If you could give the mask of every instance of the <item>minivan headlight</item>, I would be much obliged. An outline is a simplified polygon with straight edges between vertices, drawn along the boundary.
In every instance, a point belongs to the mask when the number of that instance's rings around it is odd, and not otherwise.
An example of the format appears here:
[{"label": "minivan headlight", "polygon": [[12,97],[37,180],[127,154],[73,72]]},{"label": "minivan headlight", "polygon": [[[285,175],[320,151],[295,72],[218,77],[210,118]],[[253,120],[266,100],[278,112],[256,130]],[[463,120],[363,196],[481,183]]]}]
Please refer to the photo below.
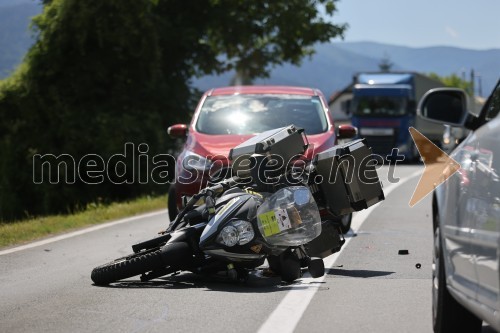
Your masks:
[{"label": "minivan headlight", "polygon": [[223,228],[217,237],[216,241],[220,244],[230,247],[237,245],[235,244],[242,245],[247,244],[254,238],[255,234],[251,223],[247,221],[243,220],[232,220]]}]

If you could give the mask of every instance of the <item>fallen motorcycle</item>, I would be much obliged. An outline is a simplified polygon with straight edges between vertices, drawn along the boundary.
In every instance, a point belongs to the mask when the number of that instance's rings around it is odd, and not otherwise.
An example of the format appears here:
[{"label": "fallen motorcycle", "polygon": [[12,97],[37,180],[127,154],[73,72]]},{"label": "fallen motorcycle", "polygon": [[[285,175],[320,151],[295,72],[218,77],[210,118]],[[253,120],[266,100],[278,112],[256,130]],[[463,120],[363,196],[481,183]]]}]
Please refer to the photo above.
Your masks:
[{"label": "fallen motorcycle", "polygon": [[373,164],[368,163],[372,154],[364,140],[358,140],[334,147],[317,155],[311,160],[306,160],[304,154],[308,146],[307,138],[303,130],[290,126],[264,132],[244,142],[230,151],[229,158],[231,162],[231,176],[205,188],[187,201],[184,208],[166,230],[157,237],[131,246],[134,253],[93,269],[91,277],[95,285],[105,285],[140,274],[141,282],[184,271],[200,274],[223,273],[232,280],[246,280],[250,272],[263,264],[267,258],[271,271],[281,276],[282,281],[291,282],[301,277],[303,267],[307,267],[312,277],[324,276],[324,264],[322,259],[340,250],[345,241],[337,223],[332,220],[332,216],[339,216],[364,209],[384,199],[383,191]]}]

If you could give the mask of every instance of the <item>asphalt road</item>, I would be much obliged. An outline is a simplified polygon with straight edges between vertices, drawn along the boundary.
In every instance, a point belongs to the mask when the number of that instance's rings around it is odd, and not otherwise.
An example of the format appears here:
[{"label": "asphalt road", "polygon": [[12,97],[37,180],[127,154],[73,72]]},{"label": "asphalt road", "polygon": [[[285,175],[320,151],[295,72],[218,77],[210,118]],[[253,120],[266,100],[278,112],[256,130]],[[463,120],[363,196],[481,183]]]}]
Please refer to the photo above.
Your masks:
[{"label": "asphalt road", "polygon": [[[369,211],[356,214],[346,245],[339,254],[328,258],[326,276],[316,279],[306,277],[290,285],[281,284],[278,279],[252,276],[246,284],[229,283],[219,278],[201,278],[192,274],[182,274],[141,284],[136,277],[108,287],[97,287],[92,284],[89,273],[96,266],[131,252],[130,245],[153,236],[168,223],[168,217],[164,212],[103,227],[55,241],[19,250],[0,251],[0,332],[7,332],[292,332],[431,332],[431,265],[432,233],[430,197],[412,208],[407,205],[418,180],[417,172],[424,166],[403,166],[395,170],[395,176],[402,178],[399,184],[383,183],[388,194],[386,200]],[[378,171],[382,179],[387,176],[387,168]],[[399,255],[398,250],[408,250],[409,255]]]}]

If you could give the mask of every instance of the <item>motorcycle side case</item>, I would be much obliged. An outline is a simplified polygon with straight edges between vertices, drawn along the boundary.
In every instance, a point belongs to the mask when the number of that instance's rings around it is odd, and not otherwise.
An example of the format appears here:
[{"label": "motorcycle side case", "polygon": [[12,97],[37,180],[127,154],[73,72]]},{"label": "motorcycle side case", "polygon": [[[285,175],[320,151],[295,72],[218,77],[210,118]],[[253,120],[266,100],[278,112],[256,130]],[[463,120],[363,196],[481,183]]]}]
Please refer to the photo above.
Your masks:
[{"label": "motorcycle side case", "polygon": [[338,252],[341,248],[345,241],[344,239],[341,239],[338,228],[332,221],[327,220],[322,222],[322,230],[321,234],[310,242],[304,245],[307,253],[310,257],[315,257],[324,258],[334,253]]},{"label": "motorcycle side case", "polygon": [[304,129],[298,129],[293,125],[289,126],[267,131],[257,135],[230,150],[229,159],[233,162],[232,167],[234,172],[249,170],[250,161],[250,157],[254,154],[266,155],[270,160],[272,155],[277,155],[282,157],[285,166],[294,156],[304,153],[308,145],[307,140],[303,134]]},{"label": "motorcycle side case", "polygon": [[384,194],[374,164],[370,163],[372,154],[371,150],[366,144],[365,138],[357,140],[333,147],[316,155],[314,163],[317,173],[322,176],[322,180],[319,186],[322,198],[326,207],[333,215],[338,216],[365,209],[385,199]]}]

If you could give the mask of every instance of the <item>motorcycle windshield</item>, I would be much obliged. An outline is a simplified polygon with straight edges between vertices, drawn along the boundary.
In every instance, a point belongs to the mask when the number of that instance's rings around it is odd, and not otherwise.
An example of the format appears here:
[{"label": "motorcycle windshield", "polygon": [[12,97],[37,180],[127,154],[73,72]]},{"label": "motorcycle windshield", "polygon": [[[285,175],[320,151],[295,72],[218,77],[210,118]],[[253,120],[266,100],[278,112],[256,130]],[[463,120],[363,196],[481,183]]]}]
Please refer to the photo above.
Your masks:
[{"label": "motorcycle windshield", "polygon": [[257,222],[260,233],[269,244],[277,246],[298,246],[309,242],[321,234],[321,219],[317,205],[309,189],[303,186],[293,186],[281,189],[266,198],[261,206],[257,209]]}]

